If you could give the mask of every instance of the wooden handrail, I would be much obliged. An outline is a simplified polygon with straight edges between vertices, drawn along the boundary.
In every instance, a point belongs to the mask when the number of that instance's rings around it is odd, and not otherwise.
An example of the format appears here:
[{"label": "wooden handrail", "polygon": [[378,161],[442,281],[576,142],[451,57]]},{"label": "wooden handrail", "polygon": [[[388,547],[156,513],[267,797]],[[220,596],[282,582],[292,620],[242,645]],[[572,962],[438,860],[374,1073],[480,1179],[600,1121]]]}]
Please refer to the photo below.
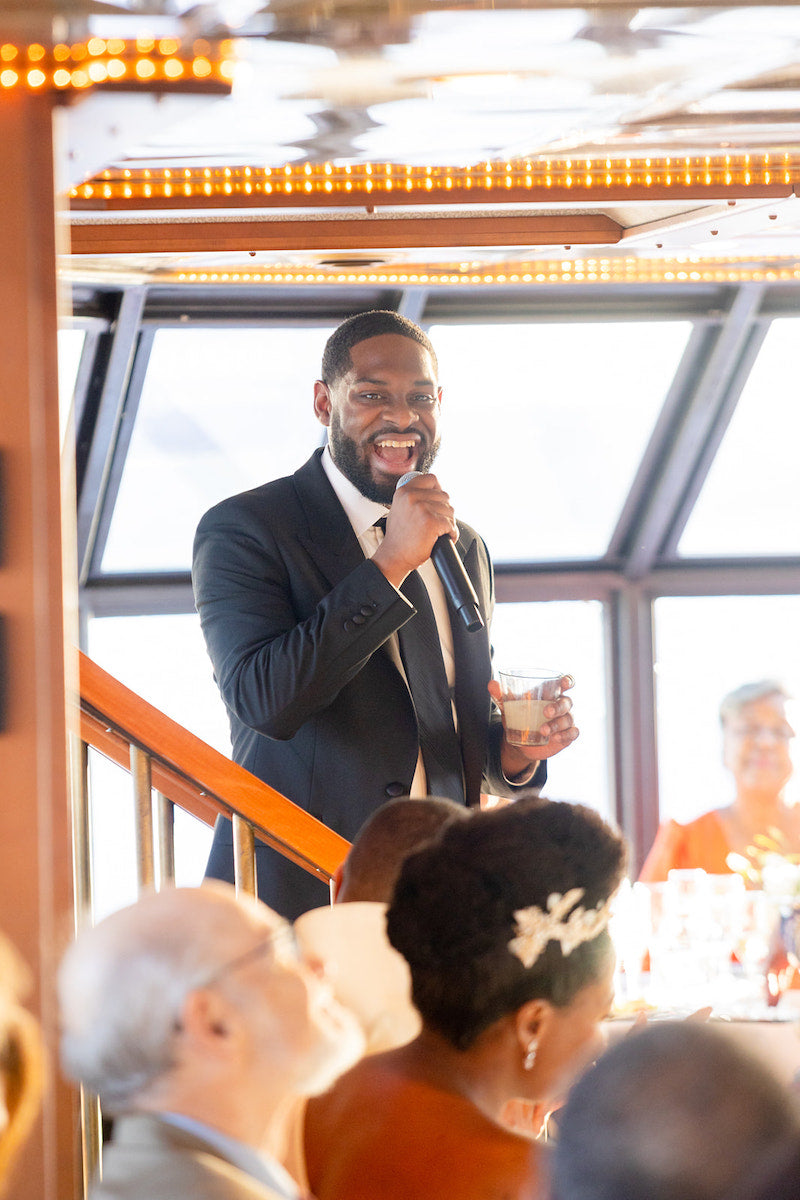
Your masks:
[{"label": "wooden handrail", "polygon": [[211,826],[218,815],[242,817],[253,826],[258,837],[313,874],[329,881],[346,854],[350,843],[296,805],[158,710],[81,653],[80,660],[81,738],[117,764],[129,769],[131,744],[145,750],[152,758],[152,784],[165,797]]}]

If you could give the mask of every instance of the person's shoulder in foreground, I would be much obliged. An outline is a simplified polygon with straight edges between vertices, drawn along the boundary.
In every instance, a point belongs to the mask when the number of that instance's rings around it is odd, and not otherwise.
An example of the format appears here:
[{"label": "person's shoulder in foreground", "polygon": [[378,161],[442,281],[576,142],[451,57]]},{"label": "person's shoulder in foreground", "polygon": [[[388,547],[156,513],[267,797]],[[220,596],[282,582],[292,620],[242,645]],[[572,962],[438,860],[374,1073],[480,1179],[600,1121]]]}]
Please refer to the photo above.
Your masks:
[{"label": "person's shoulder in foreground", "polygon": [[764,1064],[754,1058],[729,1034],[716,1027],[687,1021],[655,1023],[615,1044],[577,1084],[559,1115],[559,1132],[552,1163],[553,1200],[729,1200],[788,1200],[800,1196],[800,1117],[790,1094]]},{"label": "person's shoulder in foreground", "polygon": [[184,1195],[212,1200],[297,1200],[299,1189],[277,1161],[260,1150],[283,1105],[292,1098],[325,1089],[359,1054],[364,1043],[354,1019],[332,999],[329,988],[296,953],[291,926],[258,901],[236,897],[233,887],[217,883],[198,888],[169,889],[148,895],[81,933],[65,954],[59,973],[62,1063],[67,1076],[98,1094],[104,1114],[114,1118],[113,1138],[103,1152],[103,1172],[91,1191],[92,1200],[180,1200]]},{"label": "person's shoulder in foreground", "polygon": [[156,1115],[141,1114],[121,1117],[115,1122],[113,1140],[105,1150],[102,1178],[93,1185],[91,1200],[184,1200],[189,1197],[193,1200],[296,1200],[297,1190],[291,1180],[270,1177],[255,1156],[247,1162],[231,1148],[231,1153],[238,1162],[223,1156],[222,1152],[204,1137],[191,1135]]}]

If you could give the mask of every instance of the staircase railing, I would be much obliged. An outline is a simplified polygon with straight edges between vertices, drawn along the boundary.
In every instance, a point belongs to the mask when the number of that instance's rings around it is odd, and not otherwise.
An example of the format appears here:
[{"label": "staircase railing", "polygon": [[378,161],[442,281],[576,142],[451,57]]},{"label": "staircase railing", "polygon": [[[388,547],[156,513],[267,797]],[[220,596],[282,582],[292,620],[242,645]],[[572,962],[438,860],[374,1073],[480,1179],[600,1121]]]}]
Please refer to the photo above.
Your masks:
[{"label": "staircase railing", "polygon": [[[90,746],[130,772],[135,806],[136,856],[139,889],[161,886],[174,880],[174,809],[175,805],[211,826],[219,814],[232,818],[234,833],[234,871],[237,890],[256,894],[255,841],[256,836],[322,880],[329,883],[350,846],[347,841],[138,696],[82,653],[80,657],[80,736],[73,748],[75,901],[79,920],[91,911],[93,894],[89,778],[89,750]],[[96,1097],[81,1094],[84,1184],[101,1168],[100,1115]]]},{"label": "staircase railing", "polygon": [[[175,804],[211,826],[219,814],[232,818],[244,850],[235,863],[238,886],[256,892],[252,845],[254,835],[327,883],[348,851],[349,843],[313,817],[142,699],[86,656],[80,655],[81,741],[131,771],[137,808],[137,860],[140,885],[150,886],[155,883],[155,848],[162,866],[171,863],[171,807]],[[158,797],[154,816],[151,796],[154,788]]]}]

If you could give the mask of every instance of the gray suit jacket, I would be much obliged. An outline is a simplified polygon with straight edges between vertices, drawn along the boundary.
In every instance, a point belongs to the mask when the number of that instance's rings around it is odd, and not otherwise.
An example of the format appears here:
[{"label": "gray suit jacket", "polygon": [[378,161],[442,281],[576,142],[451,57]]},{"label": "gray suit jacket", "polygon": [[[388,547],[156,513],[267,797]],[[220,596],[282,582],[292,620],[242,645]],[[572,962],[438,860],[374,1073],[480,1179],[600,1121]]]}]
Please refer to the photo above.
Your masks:
[{"label": "gray suit jacket", "polygon": [[[295,474],[225,500],[202,517],[195,540],[193,579],[196,601],[215,676],[229,714],[234,760],[351,841],[375,807],[409,791],[419,751],[415,711],[406,682],[385,647],[386,641],[415,611],[365,556],[324,471],[318,450]],[[482,788],[498,795],[513,795],[519,792],[504,779],[500,766],[501,723],[486,689],[492,672],[489,627],[494,603],[492,565],[483,541],[466,525],[461,525],[457,547],[476,592],[487,628],[471,634],[457,617],[452,623],[456,674],[455,696],[468,805],[478,805]],[[258,851],[259,893],[266,902],[290,918],[326,902],[326,889],[310,875],[262,845]],[[218,827],[208,873],[231,879],[230,825],[226,820]]]},{"label": "gray suit jacket", "polygon": [[179,1129],[149,1114],[123,1116],[115,1122],[112,1141],[105,1147],[103,1155],[103,1178],[90,1189],[89,1200],[285,1200],[284,1196],[269,1186],[269,1174],[246,1154],[246,1168],[199,1137]]}]

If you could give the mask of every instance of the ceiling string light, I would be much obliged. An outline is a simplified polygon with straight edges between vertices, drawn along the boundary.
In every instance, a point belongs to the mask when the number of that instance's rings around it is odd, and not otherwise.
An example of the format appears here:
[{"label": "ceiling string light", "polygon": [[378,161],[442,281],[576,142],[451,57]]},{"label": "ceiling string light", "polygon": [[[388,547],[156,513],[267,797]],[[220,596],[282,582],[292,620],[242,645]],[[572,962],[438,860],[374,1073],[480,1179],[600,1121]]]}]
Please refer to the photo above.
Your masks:
[{"label": "ceiling string light", "polygon": [[110,207],[131,201],[167,207],[215,201],[227,206],[301,206],[307,201],[338,206],[416,203],[539,201],[570,196],[615,195],[632,197],[644,194],[786,194],[800,179],[800,155],[781,150],[758,154],[752,153],[583,159],[542,157],[456,166],[385,163],[334,164],[330,162],[253,166],[110,169],[70,190],[73,208]]},{"label": "ceiling string light", "polygon": [[233,75],[233,43],[228,39],[213,41],[203,39],[187,42],[172,38],[105,39],[94,37],[85,42],[59,43],[49,47],[36,43],[18,45],[8,42],[0,44],[0,94],[16,89],[25,89],[35,92],[79,92],[95,88],[112,89],[153,88],[154,84],[163,89],[230,91]]},{"label": "ceiling string light", "polygon": [[[712,259],[681,255],[667,258],[649,258],[626,256],[521,261],[492,267],[476,262],[409,266],[401,269],[395,266],[360,268],[310,266],[302,267],[191,269],[172,270],[161,268],[152,273],[153,281],[197,285],[306,285],[310,284],[404,286],[526,286],[542,284],[642,283],[731,282],[797,282],[800,278],[800,263],[794,258],[767,264],[742,257]],[[74,279],[83,273],[73,264],[64,272]]]}]

